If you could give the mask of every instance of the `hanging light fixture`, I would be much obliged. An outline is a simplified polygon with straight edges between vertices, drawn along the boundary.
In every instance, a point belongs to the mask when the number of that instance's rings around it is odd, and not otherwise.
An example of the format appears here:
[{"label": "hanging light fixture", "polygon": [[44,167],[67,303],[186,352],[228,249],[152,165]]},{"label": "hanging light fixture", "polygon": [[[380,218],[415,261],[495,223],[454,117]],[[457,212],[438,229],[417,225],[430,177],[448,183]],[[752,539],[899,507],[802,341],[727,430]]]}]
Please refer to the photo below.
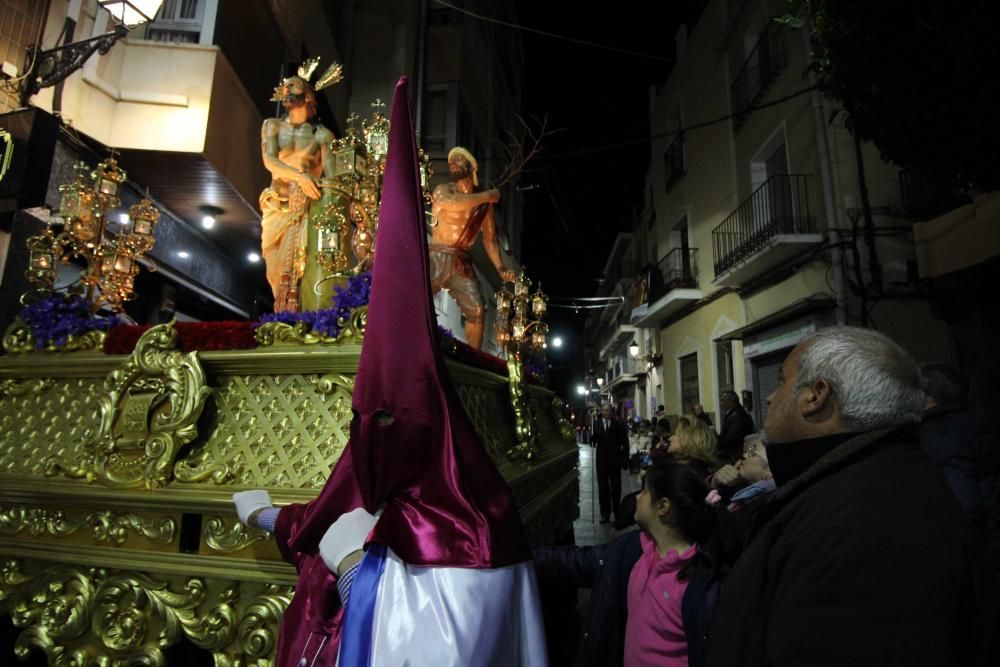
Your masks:
[{"label": "hanging light fixture", "polygon": [[21,105],[27,106],[29,99],[44,88],[56,85],[81,68],[94,53],[106,54],[119,40],[127,36],[130,30],[140,24],[152,21],[164,0],[97,0],[98,6],[108,11],[111,16],[113,28],[110,32],[79,41],[60,45],[51,49],[43,50],[37,46],[29,47],[29,61],[35,63],[32,75],[23,77],[19,90]]},{"label": "hanging light fixture", "polygon": [[630,344],[628,348],[630,356],[634,358],[638,357],[639,353],[639,345],[633,340],[631,344]]},{"label": "hanging light fixture", "polygon": [[97,4],[108,11],[115,23],[131,29],[139,25],[153,20],[161,5],[164,0],[98,0]]}]

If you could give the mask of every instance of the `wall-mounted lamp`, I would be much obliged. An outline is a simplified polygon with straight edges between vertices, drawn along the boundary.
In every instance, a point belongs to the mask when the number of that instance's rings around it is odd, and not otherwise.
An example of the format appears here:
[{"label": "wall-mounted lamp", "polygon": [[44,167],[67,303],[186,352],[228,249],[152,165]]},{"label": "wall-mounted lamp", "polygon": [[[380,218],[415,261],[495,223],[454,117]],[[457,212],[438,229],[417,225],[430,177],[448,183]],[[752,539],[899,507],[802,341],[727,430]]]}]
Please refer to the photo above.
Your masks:
[{"label": "wall-mounted lamp", "polygon": [[26,107],[28,100],[42,89],[57,84],[82,67],[85,62],[96,52],[105,55],[118,40],[128,35],[130,30],[143,23],[151,22],[159,10],[163,0],[98,0],[98,6],[108,11],[111,16],[114,27],[113,31],[96,37],[44,50],[35,45],[29,48],[29,61],[33,63],[32,67],[25,77],[20,89],[20,103]]}]

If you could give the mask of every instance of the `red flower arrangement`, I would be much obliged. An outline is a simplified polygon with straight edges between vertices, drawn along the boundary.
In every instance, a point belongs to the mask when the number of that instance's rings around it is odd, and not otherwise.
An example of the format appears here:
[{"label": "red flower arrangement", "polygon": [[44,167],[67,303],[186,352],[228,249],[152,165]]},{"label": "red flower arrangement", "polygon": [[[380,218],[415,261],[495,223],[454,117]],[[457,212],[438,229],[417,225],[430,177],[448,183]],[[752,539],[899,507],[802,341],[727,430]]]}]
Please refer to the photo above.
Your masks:
[{"label": "red flower arrangement", "polygon": [[[178,349],[183,352],[246,349],[256,348],[253,323],[249,321],[222,321],[218,322],[175,322],[174,327],[178,335]],[[104,354],[129,354],[133,351],[138,340],[152,325],[120,326],[112,328],[104,339]]]},{"label": "red flower arrangement", "polygon": [[[174,326],[178,335],[178,347],[181,352],[250,349],[258,347],[254,334],[255,323],[250,321],[220,321],[216,322],[176,322]],[[503,376],[507,376],[507,362],[491,354],[484,352],[456,339],[448,330],[440,328],[442,348],[447,356],[461,363]],[[138,340],[153,325],[121,325],[109,330],[105,339],[103,350],[105,354],[131,354]],[[525,368],[527,379],[534,383],[539,383],[541,378],[529,368]]]}]

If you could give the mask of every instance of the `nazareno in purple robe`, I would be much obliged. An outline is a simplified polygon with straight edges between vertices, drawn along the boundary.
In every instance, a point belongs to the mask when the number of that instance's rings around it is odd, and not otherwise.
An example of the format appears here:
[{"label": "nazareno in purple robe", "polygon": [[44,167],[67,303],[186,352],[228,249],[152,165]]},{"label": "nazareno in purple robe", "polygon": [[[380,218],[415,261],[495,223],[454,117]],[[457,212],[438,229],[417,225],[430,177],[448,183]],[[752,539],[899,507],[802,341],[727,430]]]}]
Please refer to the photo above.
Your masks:
[{"label": "nazareno in purple robe", "polygon": [[336,663],[343,613],[334,576],[318,555],[318,543],[328,528],[342,514],[360,506],[372,513],[384,506],[383,514],[367,540],[384,543],[408,565],[472,568],[498,568],[531,560],[531,554],[511,492],[482,445],[444,368],[430,288],[427,243],[415,141],[404,76],[396,86],[392,109],[389,147],[373,269],[373,281],[364,342],[355,386],[349,442],[317,500],[288,506],[279,513],[275,534],[282,555],[299,570],[295,595],[283,618],[276,656],[279,667],[295,665],[304,657],[307,665],[332,666]]}]

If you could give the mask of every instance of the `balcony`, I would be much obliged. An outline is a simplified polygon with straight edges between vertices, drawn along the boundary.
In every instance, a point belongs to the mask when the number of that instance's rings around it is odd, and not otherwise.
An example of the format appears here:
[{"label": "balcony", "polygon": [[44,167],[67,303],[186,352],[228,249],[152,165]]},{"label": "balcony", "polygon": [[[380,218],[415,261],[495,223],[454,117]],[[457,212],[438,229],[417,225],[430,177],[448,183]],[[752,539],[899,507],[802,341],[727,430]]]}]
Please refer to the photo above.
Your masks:
[{"label": "balcony", "polygon": [[807,177],[802,175],[775,175],[766,181],[712,232],[715,278],[715,284],[741,285],[761,275],[822,242],[822,235],[817,232],[815,220],[810,210]]},{"label": "balcony", "polygon": [[901,202],[903,211],[906,216],[913,219],[922,221],[931,220],[962,206],[971,203],[971,199],[955,191],[942,186],[941,182],[926,172],[916,169],[904,169],[899,172],[899,181]]},{"label": "balcony", "polygon": [[[611,303],[605,309],[601,311],[600,318],[601,322],[611,322],[620,319],[621,310],[625,304],[631,304],[633,296],[635,279],[631,277],[627,278],[620,278],[616,281],[615,286],[608,296],[613,297],[620,297],[619,301]],[[628,275],[635,275],[635,269],[628,269],[632,272]]]},{"label": "balcony", "polygon": [[675,313],[687,304],[700,299],[705,295],[698,289],[697,276],[697,248],[676,248],[667,254],[658,264],[657,269],[648,276],[649,297],[632,310],[630,322],[637,327],[655,327],[663,319]]},{"label": "balcony", "polygon": [[931,220],[914,224],[913,231],[920,277],[926,279],[940,278],[971,267],[994,261],[1000,256],[1000,227],[997,223],[1000,218],[1000,191],[980,196],[971,203],[952,210]]},{"label": "balcony", "polygon": [[605,335],[604,342],[600,350],[599,358],[603,359],[607,358],[608,354],[635,338],[638,333],[637,327],[622,321],[617,321],[612,328],[608,329]]},{"label": "balcony", "polygon": [[787,64],[784,42],[784,35],[780,26],[770,21],[761,34],[731,86],[731,98],[734,115],[733,119],[734,131],[738,132],[745,124],[751,115],[751,108],[767,91],[777,77]]},{"label": "balcony", "polygon": [[[216,217],[218,238],[226,238],[226,249],[241,261],[248,251],[258,249],[257,232],[260,216],[255,204],[269,177],[261,162],[260,131],[262,116],[225,55],[216,45],[180,44],[126,38],[121,41],[103,58],[91,58],[81,70],[67,79],[62,99],[62,115],[80,132],[121,152],[120,161],[133,181],[149,188],[159,202],[188,223],[202,220],[201,206],[210,205],[224,210]],[[51,94],[48,88],[37,96],[40,107],[51,106]]]},{"label": "balcony", "polygon": [[610,390],[617,386],[622,384],[636,381],[640,375],[644,374],[647,370],[647,366],[639,360],[631,358],[619,358],[609,365],[608,374],[608,381],[603,388],[606,391]]}]

